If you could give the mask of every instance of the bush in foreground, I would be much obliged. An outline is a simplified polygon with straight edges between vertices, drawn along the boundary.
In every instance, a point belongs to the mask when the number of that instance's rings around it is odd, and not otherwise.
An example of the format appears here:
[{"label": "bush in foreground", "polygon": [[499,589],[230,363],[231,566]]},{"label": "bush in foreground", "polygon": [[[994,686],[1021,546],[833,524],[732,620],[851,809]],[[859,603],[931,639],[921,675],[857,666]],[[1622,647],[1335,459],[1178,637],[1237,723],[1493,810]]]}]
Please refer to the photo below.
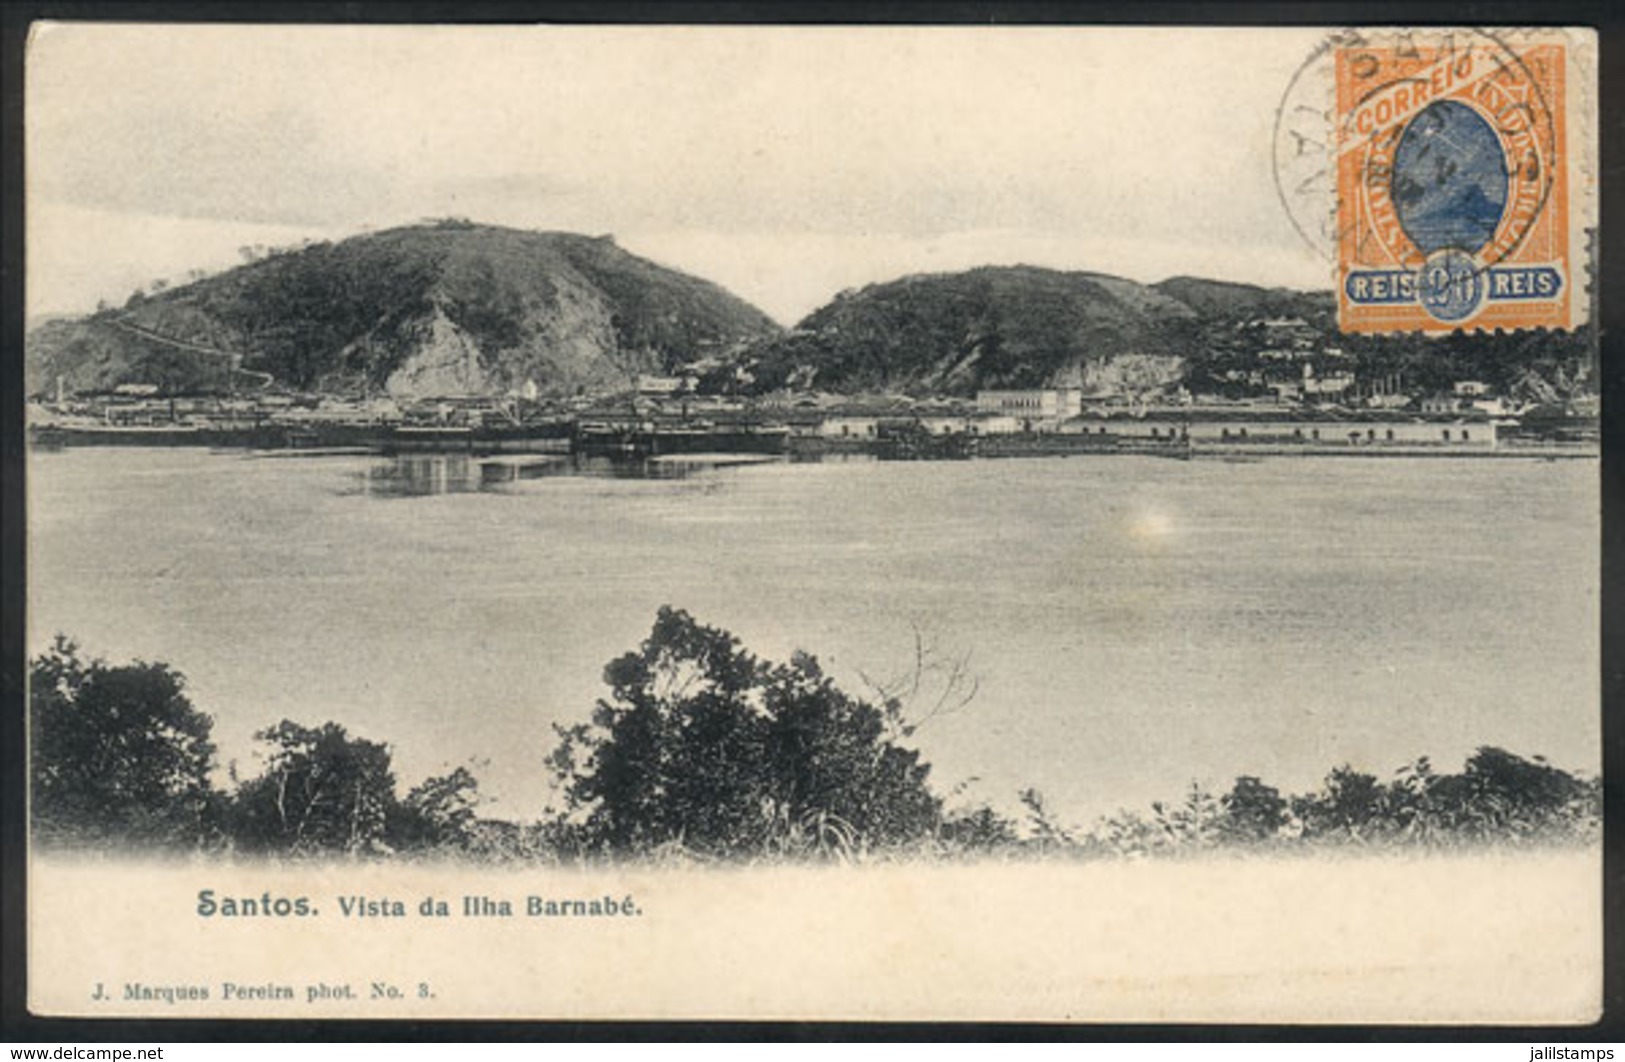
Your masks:
[{"label": "bush in foreground", "polygon": [[883,855],[949,858],[1182,856],[1215,852],[1279,853],[1364,847],[1429,849],[1598,843],[1601,831],[1602,784],[1490,745],[1479,748],[1456,774],[1438,772],[1426,757],[1400,768],[1388,781],[1343,764],[1307,793],[1287,795],[1255,776],[1241,776],[1222,794],[1193,783],[1178,802],[1156,802],[1147,813],[1123,810],[1087,828],[1065,825],[1035,789],[1019,794],[1026,815],[1018,821],[986,806],[954,810],[929,786],[930,767],[899,741],[915,731],[897,697],[882,690],[870,701],[846,695],[802,652],[781,665],[756,658],[732,635],[665,607],[645,642],[605,667],[609,692],[586,723],[561,728],[549,764],[568,806],[535,822],[519,823],[479,818],[478,778],[467,767],[431,778],[399,797],[389,747],[330,723],[312,727],[286,720],[255,735],[269,749],[262,772],[223,791],[213,787],[212,721],[186,698],[184,678],[164,664],[87,662],[65,637],[30,665],[32,820],[37,841],[58,846],[233,850],[279,857],[366,858],[449,854],[478,861],[525,863],[627,857],[656,861],[863,858]]},{"label": "bush in foreground", "polygon": [[215,750],[211,740],[212,718],[194,708],[185,692],[185,678],[165,665],[139,662],[113,667],[98,659],[84,661],[73,641],[59,636],[51,650],[32,663],[29,692],[32,823],[39,838],[62,843],[97,844],[116,841],[166,849],[202,844],[214,828],[220,798],[209,781]]},{"label": "bush in foreground", "polygon": [[609,663],[604,675],[612,694],[599,703],[590,723],[558,729],[560,741],[550,760],[573,811],[581,816],[584,845],[616,853],[646,853],[674,844],[702,854],[723,857],[858,852],[910,844],[933,836],[940,819],[940,803],[925,784],[930,767],[889,737],[888,715],[897,713],[896,703],[877,706],[848,696],[833,685],[812,657],[798,652],[788,664],[773,664],[754,657],[730,633],[701,625],[683,611],[662,607],[649,638],[637,650]]}]

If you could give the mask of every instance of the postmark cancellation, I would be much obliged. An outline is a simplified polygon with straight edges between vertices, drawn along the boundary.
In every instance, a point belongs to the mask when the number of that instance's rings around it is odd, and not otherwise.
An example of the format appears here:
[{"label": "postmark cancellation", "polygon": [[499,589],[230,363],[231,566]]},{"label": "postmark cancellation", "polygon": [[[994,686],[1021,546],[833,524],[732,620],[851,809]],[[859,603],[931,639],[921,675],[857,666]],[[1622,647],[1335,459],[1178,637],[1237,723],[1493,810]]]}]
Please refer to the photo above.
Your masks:
[{"label": "postmark cancellation", "polygon": [[1584,320],[1588,285],[1585,230],[1575,224],[1586,216],[1592,172],[1589,129],[1570,129],[1570,96],[1580,85],[1588,36],[1570,31],[1489,32],[1444,30],[1356,34],[1333,48],[1337,295],[1341,328],[1362,332],[1569,328]]},{"label": "postmark cancellation", "polygon": [[1298,230],[1329,262],[1342,330],[1360,333],[1481,331],[1578,327],[1590,318],[1590,258],[1596,206],[1595,35],[1587,29],[1359,29],[1332,33],[1296,73],[1276,115],[1275,174],[1281,200]]}]

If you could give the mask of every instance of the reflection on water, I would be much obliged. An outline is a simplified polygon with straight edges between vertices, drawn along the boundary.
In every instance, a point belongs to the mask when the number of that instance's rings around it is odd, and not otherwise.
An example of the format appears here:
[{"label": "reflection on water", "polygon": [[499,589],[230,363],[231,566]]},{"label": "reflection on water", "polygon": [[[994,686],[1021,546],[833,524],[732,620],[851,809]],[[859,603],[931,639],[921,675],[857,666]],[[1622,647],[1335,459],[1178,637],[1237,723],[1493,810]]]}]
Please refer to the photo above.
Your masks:
[{"label": "reflection on water", "polygon": [[366,494],[390,497],[421,496],[463,492],[477,488],[470,467],[473,463],[467,455],[457,454],[403,455],[380,461],[369,467],[361,474]]},{"label": "reflection on water", "polygon": [[478,457],[465,454],[404,454],[380,459],[360,473],[363,494],[387,498],[415,497],[499,490],[515,482],[556,477],[676,480],[720,467],[782,460],[754,455],[689,455],[630,460],[584,455],[539,455]]}]

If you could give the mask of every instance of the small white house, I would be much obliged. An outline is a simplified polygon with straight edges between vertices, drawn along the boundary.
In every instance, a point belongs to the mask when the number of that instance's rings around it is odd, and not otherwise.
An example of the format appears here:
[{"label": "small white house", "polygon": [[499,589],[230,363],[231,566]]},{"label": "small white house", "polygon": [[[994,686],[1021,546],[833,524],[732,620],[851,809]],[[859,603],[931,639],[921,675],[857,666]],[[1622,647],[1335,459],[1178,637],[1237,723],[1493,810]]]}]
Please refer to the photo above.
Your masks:
[{"label": "small white house", "polygon": [[1445,415],[1457,413],[1463,408],[1464,404],[1461,398],[1450,394],[1436,394],[1423,397],[1419,407],[1424,414]]},{"label": "small white house", "polygon": [[636,379],[635,388],[640,395],[652,397],[660,397],[674,395],[686,390],[688,381],[685,377],[641,374]]},{"label": "small white house", "polygon": [[1311,364],[1306,363],[1303,367],[1303,376],[1301,384],[1302,393],[1306,396],[1312,395],[1329,396],[1342,395],[1355,385],[1355,378],[1351,373],[1337,372],[1321,376],[1316,375]]},{"label": "small white house", "polygon": [[879,417],[840,414],[824,418],[820,424],[817,433],[820,437],[835,439],[872,439],[877,436]]}]

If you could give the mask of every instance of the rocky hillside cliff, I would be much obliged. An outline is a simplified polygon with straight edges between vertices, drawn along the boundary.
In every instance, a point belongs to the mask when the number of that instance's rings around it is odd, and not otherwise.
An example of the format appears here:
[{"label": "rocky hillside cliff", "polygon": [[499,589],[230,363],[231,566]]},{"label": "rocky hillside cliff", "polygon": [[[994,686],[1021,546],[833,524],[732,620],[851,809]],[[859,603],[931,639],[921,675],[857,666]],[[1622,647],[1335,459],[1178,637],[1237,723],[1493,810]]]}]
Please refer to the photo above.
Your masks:
[{"label": "rocky hillside cliff", "polygon": [[1197,314],[1184,303],[1152,287],[1108,275],[1019,267],[983,267],[962,273],[912,276],[845,294],[807,317],[793,332],[759,343],[751,353],[759,387],[802,386],[841,391],[883,389],[970,395],[980,388],[1080,384],[1108,358],[1130,355],[1142,360],[1178,359],[1188,348]]},{"label": "rocky hillside cliff", "polygon": [[404,396],[505,392],[533,382],[544,395],[626,387],[639,373],[664,373],[780,331],[767,316],[714,284],[656,265],[620,249],[611,239],[443,222],[382,232],[280,253],[182,287],[132,299],[124,308],[46,324],[28,336],[28,386],[31,393],[52,388],[60,375],[67,390],[105,389],[121,383],[153,383],[180,390],[217,385],[231,363],[294,388],[335,391],[380,390]]}]

